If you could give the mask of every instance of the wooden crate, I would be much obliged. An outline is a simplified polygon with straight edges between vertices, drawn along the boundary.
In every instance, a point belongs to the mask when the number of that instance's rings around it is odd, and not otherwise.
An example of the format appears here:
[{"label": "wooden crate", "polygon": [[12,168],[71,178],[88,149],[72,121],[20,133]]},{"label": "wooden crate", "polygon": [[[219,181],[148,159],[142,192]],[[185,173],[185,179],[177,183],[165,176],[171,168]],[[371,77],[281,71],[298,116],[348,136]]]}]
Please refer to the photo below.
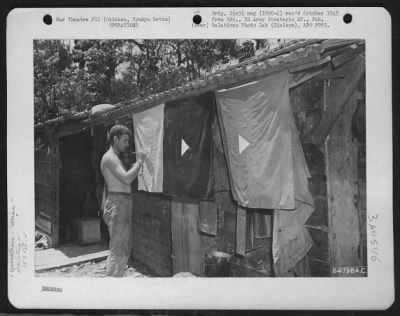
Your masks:
[{"label": "wooden crate", "polygon": [[87,244],[99,242],[101,241],[100,222],[99,218],[80,218],[74,221],[74,230],[77,242],[80,244]]}]

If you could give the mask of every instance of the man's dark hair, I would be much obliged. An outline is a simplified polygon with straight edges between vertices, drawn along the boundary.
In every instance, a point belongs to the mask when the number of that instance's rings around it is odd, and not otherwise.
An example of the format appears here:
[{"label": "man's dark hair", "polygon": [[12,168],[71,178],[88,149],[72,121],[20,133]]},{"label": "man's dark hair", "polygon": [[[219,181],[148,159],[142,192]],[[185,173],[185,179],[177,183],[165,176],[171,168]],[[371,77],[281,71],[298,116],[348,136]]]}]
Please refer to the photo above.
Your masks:
[{"label": "man's dark hair", "polygon": [[110,129],[109,136],[109,144],[112,145],[113,145],[114,140],[114,136],[116,136],[119,138],[123,135],[125,134],[131,137],[131,132],[126,126],[117,124]]}]

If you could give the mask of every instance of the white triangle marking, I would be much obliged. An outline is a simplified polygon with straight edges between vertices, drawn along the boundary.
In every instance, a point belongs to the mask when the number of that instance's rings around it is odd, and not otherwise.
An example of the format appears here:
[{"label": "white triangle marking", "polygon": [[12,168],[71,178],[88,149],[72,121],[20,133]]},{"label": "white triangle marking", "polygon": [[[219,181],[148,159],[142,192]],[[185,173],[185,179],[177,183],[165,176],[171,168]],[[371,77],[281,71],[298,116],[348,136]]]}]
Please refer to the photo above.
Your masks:
[{"label": "white triangle marking", "polygon": [[251,144],[239,134],[238,136],[239,148],[239,154],[240,154]]},{"label": "white triangle marking", "polygon": [[181,156],[183,156],[186,151],[190,148],[186,143],[184,140],[185,139],[182,139],[181,148]]}]

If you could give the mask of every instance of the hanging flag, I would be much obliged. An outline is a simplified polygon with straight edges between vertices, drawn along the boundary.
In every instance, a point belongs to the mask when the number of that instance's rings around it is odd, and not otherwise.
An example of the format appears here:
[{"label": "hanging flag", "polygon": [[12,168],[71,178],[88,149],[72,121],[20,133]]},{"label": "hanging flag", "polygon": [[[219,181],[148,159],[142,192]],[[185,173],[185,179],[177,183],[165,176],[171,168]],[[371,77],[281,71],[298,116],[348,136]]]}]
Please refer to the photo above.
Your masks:
[{"label": "hanging flag", "polygon": [[[277,276],[284,276],[297,267],[312,246],[312,240],[304,225],[313,211],[312,197],[308,189],[307,179],[309,174],[290,107],[287,70],[279,73],[271,75],[264,79],[233,88],[216,92],[217,107],[220,120],[224,146],[228,162],[233,196],[240,206],[250,208],[274,209],[273,223],[273,248],[274,270]],[[260,228],[266,225],[262,221],[263,217],[254,217],[254,227],[258,229],[257,234],[264,234]]]},{"label": "hanging flag", "polygon": [[143,164],[143,168],[138,177],[138,189],[141,190],[151,192],[162,192],[163,188],[163,150],[164,118],[164,104],[159,105],[142,112],[133,114],[134,136],[136,150],[143,149],[150,152]]},{"label": "hanging flag", "polygon": [[294,209],[293,162],[291,144],[289,91],[288,86],[288,72],[285,71],[271,75],[264,79],[240,86],[215,92],[224,146],[229,167],[233,198],[243,207],[274,209]]},{"label": "hanging flag", "polygon": [[214,98],[212,93],[208,93],[192,98],[166,103],[164,114],[164,184],[163,183],[164,192],[177,196],[201,200],[209,200],[215,198],[214,180],[214,147],[212,135],[212,125],[215,118],[215,113]]}]

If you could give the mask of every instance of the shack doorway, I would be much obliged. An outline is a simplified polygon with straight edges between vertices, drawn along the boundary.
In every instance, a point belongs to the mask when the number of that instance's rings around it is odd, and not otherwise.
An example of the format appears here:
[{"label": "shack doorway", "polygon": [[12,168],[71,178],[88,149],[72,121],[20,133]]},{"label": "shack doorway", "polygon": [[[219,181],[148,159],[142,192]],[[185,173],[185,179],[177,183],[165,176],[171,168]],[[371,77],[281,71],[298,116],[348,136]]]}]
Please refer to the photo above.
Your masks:
[{"label": "shack doorway", "polygon": [[102,219],[101,208],[101,193],[102,181],[99,175],[99,160],[105,150],[105,146],[102,141],[99,142],[95,140],[100,136],[101,140],[103,135],[95,135],[91,129],[71,135],[65,136],[60,138],[59,146],[60,154],[60,170],[59,177],[60,189],[59,244],[62,245],[74,243],[83,244],[87,244],[106,241],[108,240],[108,232]]}]

